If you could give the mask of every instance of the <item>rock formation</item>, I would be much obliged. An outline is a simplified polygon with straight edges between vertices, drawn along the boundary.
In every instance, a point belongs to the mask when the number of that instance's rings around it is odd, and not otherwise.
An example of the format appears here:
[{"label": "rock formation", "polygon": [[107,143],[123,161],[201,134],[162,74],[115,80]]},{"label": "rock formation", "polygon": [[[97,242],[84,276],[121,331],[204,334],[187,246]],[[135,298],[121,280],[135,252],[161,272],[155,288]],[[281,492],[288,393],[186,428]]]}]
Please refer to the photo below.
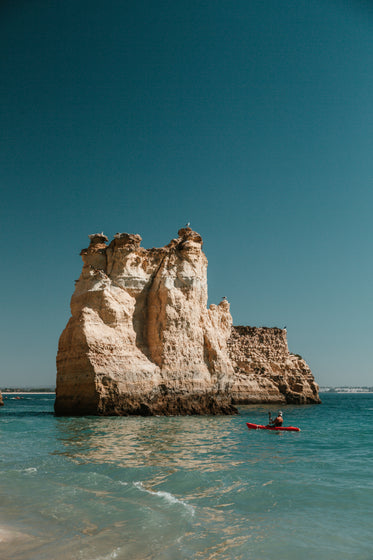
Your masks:
[{"label": "rock formation", "polygon": [[3,406],[4,404],[1,392],[0,393],[0,406]]},{"label": "rock formation", "polygon": [[126,233],[116,234],[110,244],[104,233],[91,235],[89,248],[82,250],[83,268],[71,300],[71,317],[60,338],[57,359],[57,383],[55,409],[57,414],[196,414],[235,413],[233,402],[318,402],[317,386],[306,363],[288,352],[285,332],[278,329],[252,329],[248,327],[233,327],[227,300],[207,308],[207,260],[202,250],[202,238],[187,226],[178,231],[178,237],[162,248],[145,249],[140,246],[141,236]]},{"label": "rock formation", "polygon": [[108,238],[102,234],[90,235],[90,246],[81,252],[84,264],[71,301],[72,316],[60,338],[57,359],[57,383],[55,409],[57,414],[164,414],[231,413],[236,411],[231,404],[230,390],[233,380],[233,367],[227,356],[226,342],[230,335],[232,322],[228,302],[224,301],[207,309],[207,260],[202,250],[202,238],[189,228],[183,228],[166,247],[146,250],[140,246],[140,235],[116,234],[113,241],[107,246]]},{"label": "rock formation", "polygon": [[318,388],[310,369],[301,356],[289,353],[287,341],[286,330],[277,328],[238,326],[232,328],[231,335],[228,341],[228,353],[235,371],[234,382],[231,391],[234,404],[240,404],[270,402],[278,402],[299,404],[312,403],[319,403]]}]

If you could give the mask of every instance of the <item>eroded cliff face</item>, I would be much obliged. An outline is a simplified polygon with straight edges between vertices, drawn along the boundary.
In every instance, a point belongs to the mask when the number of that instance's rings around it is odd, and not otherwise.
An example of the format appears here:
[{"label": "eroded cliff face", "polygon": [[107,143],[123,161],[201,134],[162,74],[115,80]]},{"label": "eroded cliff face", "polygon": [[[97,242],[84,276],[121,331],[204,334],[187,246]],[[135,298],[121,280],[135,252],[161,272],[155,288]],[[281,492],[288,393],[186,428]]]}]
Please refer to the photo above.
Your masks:
[{"label": "eroded cliff face", "polygon": [[207,308],[207,260],[202,250],[202,240],[199,234],[187,227],[179,230],[178,237],[162,248],[145,249],[140,246],[141,236],[126,233],[116,234],[110,244],[104,234],[91,234],[89,247],[81,252],[83,268],[71,300],[71,317],[60,338],[57,359],[57,383],[55,409],[57,414],[143,414],[202,414],[235,413],[233,403],[272,402],[310,403],[319,402],[318,388],[306,363],[299,357],[289,354],[285,330],[233,326],[228,302],[224,300]]},{"label": "eroded cliff face", "polygon": [[71,300],[71,318],[60,338],[57,359],[57,383],[55,409],[57,414],[172,414],[233,413],[230,392],[233,381],[233,366],[227,355],[227,340],[230,335],[232,323],[228,302],[224,301],[207,309],[207,260],[202,250],[202,238],[189,228],[183,228],[166,247],[146,250],[140,246],[140,235],[116,234],[109,246],[107,237],[102,234],[92,235],[89,247],[81,252],[84,265]]},{"label": "eroded cliff face", "polygon": [[228,351],[235,371],[232,389],[232,397],[235,404],[262,402],[278,402],[300,404],[320,402],[318,392],[319,388],[308,366],[301,356],[289,353],[285,329],[241,326],[232,327],[231,337],[228,341]]}]

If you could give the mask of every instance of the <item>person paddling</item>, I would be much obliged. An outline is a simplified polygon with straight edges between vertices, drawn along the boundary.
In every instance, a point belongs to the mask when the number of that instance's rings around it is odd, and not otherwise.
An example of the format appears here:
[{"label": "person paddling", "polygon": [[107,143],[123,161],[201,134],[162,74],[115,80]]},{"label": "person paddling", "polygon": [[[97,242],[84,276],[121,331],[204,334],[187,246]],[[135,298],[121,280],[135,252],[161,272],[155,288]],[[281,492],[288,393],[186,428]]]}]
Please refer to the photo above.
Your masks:
[{"label": "person paddling", "polygon": [[273,425],[275,427],[282,427],[283,423],[283,416],[282,411],[278,411],[277,416],[274,420],[271,418],[271,414],[269,411],[269,425]]}]

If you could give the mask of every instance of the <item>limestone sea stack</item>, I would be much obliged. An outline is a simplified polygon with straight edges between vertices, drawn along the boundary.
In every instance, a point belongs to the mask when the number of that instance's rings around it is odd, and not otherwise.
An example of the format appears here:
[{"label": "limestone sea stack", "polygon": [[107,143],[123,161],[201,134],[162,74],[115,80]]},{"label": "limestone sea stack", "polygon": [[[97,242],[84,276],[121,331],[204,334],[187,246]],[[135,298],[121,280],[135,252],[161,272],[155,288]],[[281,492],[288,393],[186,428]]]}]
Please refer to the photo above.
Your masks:
[{"label": "limestone sea stack", "polygon": [[91,235],[89,248],[82,250],[83,268],[71,301],[71,317],[60,338],[57,359],[57,382],[55,408],[56,414],[100,414],[104,415],[153,414],[198,414],[235,413],[231,397],[234,370],[227,351],[227,342],[231,332],[232,320],[227,300],[207,308],[207,259],[202,250],[202,237],[187,226],[179,230],[178,237],[162,248],[145,249],[140,246],[141,236],[125,233],[117,234],[108,246],[108,237],[102,234]]},{"label": "limestone sea stack", "polygon": [[84,414],[116,415],[227,414],[236,412],[233,403],[270,402],[319,403],[318,387],[309,368],[301,358],[289,353],[285,330],[244,327],[233,327],[228,300],[223,299],[218,305],[207,306],[207,259],[202,250],[202,237],[190,228],[179,229],[178,237],[162,248],[142,249],[140,235],[117,233],[109,245],[104,233],[90,235],[90,247],[82,250],[83,268],[71,300],[71,317],[60,338],[57,359],[57,381],[55,411],[59,415]]}]

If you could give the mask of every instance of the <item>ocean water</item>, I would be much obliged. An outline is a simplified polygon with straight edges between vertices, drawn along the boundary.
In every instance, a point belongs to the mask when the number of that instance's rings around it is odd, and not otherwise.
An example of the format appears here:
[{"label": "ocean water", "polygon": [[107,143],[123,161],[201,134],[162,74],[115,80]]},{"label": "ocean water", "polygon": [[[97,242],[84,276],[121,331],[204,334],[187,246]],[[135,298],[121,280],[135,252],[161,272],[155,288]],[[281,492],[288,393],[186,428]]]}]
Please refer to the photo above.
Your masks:
[{"label": "ocean water", "polygon": [[0,560],[108,560],[112,559],[153,560],[203,559],[208,560],[288,560],[311,559],[371,560],[373,556],[373,394],[322,394],[323,405],[283,407],[285,424],[299,426],[302,432],[280,433],[247,429],[245,422],[265,423],[270,407],[263,405],[241,407],[239,416],[200,417],[58,418],[53,415],[53,395],[24,395],[21,400],[8,397],[0,412]]}]

